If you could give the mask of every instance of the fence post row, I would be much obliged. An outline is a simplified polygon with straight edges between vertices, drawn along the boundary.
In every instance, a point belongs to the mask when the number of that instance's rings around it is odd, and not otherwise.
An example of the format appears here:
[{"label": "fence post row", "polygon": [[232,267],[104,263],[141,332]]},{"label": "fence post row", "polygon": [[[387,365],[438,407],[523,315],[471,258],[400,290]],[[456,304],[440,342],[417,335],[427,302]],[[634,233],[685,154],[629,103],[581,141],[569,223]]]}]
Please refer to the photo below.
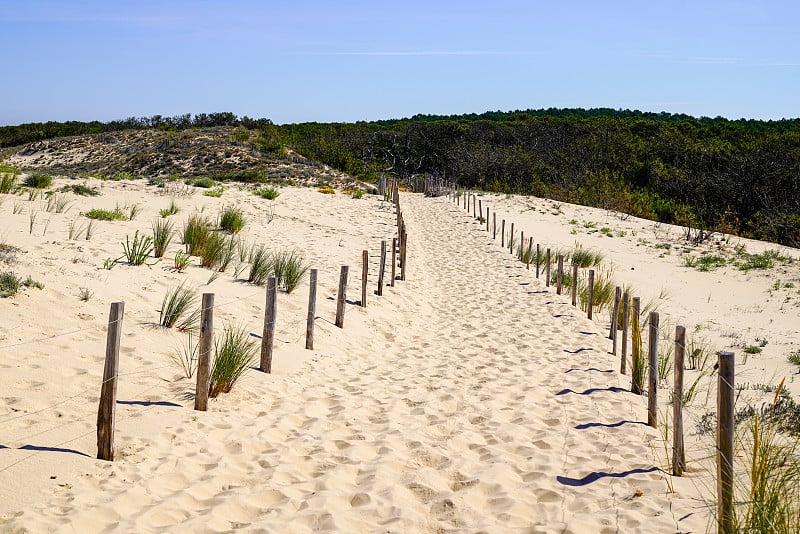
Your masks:
[{"label": "fence post row", "polygon": [[194,409],[200,411],[206,411],[208,401],[210,382],[211,358],[211,354],[213,343],[213,317],[214,297],[214,293],[206,293],[202,294],[201,326],[198,350],[198,359],[195,400]]},{"label": "fence post row", "polygon": [[115,450],[114,446],[115,414],[121,333],[122,322],[124,311],[124,302],[116,302],[111,304],[109,316],[104,370],[98,411],[97,426],[97,443],[98,449],[97,458],[101,460],[113,461]]}]

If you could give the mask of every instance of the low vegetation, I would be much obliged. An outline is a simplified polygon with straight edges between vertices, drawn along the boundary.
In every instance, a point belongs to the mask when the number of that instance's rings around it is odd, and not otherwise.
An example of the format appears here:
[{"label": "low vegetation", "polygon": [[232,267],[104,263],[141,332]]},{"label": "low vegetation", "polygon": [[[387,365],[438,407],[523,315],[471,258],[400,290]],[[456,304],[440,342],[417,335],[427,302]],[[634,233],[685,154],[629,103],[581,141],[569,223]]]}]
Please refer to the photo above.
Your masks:
[{"label": "low vegetation", "polygon": [[254,190],[254,194],[262,198],[269,200],[274,200],[279,196],[279,192],[273,187],[262,187]]},{"label": "low vegetation", "polygon": [[222,210],[219,220],[219,225],[222,230],[234,234],[239,232],[244,228],[246,221],[242,209],[232,205],[230,206],[225,206]]},{"label": "low vegetation", "polygon": [[25,177],[23,184],[28,187],[38,189],[45,189],[51,186],[53,180],[52,176],[44,174],[37,173],[33,173]]},{"label": "low vegetation", "polygon": [[194,291],[182,284],[167,291],[162,302],[159,319],[159,324],[164,327],[170,328],[176,325],[180,327],[192,323],[192,310],[197,304],[198,298]]},{"label": "low vegetation", "polygon": [[143,265],[154,247],[153,242],[153,237],[149,235],[140,235],[138,230],[137,230],[132,241],[126,234],[126,240],[123,244],[123,252],[127,262],[132,265],[137,266]]},{"label": "low vegetation", "polygon": [[95,208],[83,213],[87,218],[95,220],[116,221],[125,220],[129,220],[129,216],[123,212],[120,207],[116,207],[112,210]]},{"label": "low vegetation", "polygon": [[193,214],[186,222],[183,229],[182,239],[184,244],[189,255],[198,256],[202,255],[203,250],[212,232],[211,227],[207,219],[198,214]]},{"label": "low vegetation", "polygon": [[247,369],[253,365],[255,359],[258,346],[250,337],[246,329],[240,326],[226,325],[221,338],[215,339],[214,346],[215,350],[213,366],[211,371],[209,393],[209,397],[216,398],[219,394],[229,392]]}]

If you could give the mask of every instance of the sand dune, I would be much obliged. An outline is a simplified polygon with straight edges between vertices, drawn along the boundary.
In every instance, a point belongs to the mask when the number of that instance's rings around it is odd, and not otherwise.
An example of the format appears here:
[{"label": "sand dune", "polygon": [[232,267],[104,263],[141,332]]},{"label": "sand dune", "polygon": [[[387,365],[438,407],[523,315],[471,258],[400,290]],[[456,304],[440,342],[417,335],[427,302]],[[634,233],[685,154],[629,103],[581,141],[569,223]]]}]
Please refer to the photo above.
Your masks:
[{"label": "sand dune", "polygon": [[[151,218],[170,201],[140,183],[106,184],[102,198],[81,199],[71,214],[53,217],[44,236],[28,234],[28,216],[11,213],[12,197],[0,207],[8,243],[24,248],[13,270],[44,281],[46,287],[0,301],[0,364],[9,384],[0,401],[1,530],[13,532],[69,531],[90,532],[225,532],[237,529],[272,532],[703,532],[710,523],[706,500],[707,471],[696,465],[690,479],[672,480],[660,470],[668,467],[660,431],[644,426],[646,398],[628,393],[629,378],[618,374],[618,359],[610,355],[605,311],[592,321],[499,246],[473,218],[447,199],[404,194],[401,201],[410,236],[408,278],[379,297],[370,294],[367,309],[349,305],[343,331],[332,325],[339,264],[351,265],[350,297],[359,300],[360,250],[369,248],[374,268],[381,239],[392,239],[394,215],[390,206],[373,196],[358,200],[287,187],[275,203],[275,218],[267,222],[266,201],[230,188],[220,200],[196,196],[180,200],[186,216],[195,205],[211,214],[227,201],[246,207],[251,220],[246,237],[274,248],[300,247],[320,273],[316,351],[304,351],[306,284],[291,295],[280,294],[275,375],[249,372],[234,391],[212,402],[210,412],[195,413],[185,395],[193,386],[167,358],[183,336],[153,326],[164,290],[184,279],[217,294],[219,318],[240,322],[259,333],[264,290],[235,280],[228,272],[205,288],[210,272],[195,266],[182,275],[161,266],[101,268],[104,258],[116,255],[125,234],[149,228]],[[672,277],[650,248],[632,246],[632,231],[644,232],[650,222],[614,221],[614,233],[627,227],[628,239],[571,235],[570,217],[611,217],[607,213],[537,200],[485,196],[483,200],[532,232],[538,242],[565,247],[580,239],[590,246],[606,245],[617,270],[667,281]],[[112,300],[126,300],[117,429],[118,462],[94,461],[94,424],[102,365],[107,307]],[[103,224],[92,241],[67,241],[64,224],[80,208],[139,201],[144,212],[133,222]],[[695,292],[680,292],[664,303],[664,312],[696,320]],[[79,287],[90,286],[96,295],[86,304],[75,296]],[[774,341],[791,328],[776,316]],[[700,451],[706,442],[687,438]],[[698,273],[718,281],[720,273]],[[30,341],[80,329],[77,333]]]}]

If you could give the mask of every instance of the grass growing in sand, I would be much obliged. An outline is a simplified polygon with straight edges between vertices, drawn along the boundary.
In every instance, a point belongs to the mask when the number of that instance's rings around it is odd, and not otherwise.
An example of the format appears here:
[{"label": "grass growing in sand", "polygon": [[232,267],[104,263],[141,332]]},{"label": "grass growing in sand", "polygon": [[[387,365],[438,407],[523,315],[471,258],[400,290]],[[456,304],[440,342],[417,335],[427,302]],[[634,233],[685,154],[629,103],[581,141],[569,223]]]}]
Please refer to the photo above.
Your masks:
[{"label": "grass growing in sand", "polygon": [[186,329],[191,330],[191,328],[183,328],[187,323],[187,319],[191,325],[190,319],[192,314],[191,310],[197,303],[197,295],[189,288],[182,284],[167,291],[162,302],[159,319],[159,324],[164,327],[169,328],[178,325],[178,329]]},{"label": "grass growing in sand", "polygon": [[183,230],[182,238],[185,245],[187,253],[194,256],[199,256],[201,255],[211,233],[211,228],[207,219],[198,214],[193,214],[185,224]]},{"label": "grass growing in sand", "polygon": [[269,200],[274,200],[279,196],[279,192],[273,187],[263,187],[255,190],[254,194],[262,198]]},{"label": "grass growing in sand", "polygon": [[45,189],[51,186],[53,180],[52,176],[38,173],[33,174],[29,175],[24,179],[23,183],[25,186],[37,189]]},{"label": "grass growing in sand", "polygon": [[4,297],[4,298],[12,296],[16,294],[22,286],[22,281],[13,271],[0,272],[0,297]]},{"label": "grass growing in sand", "polygon": [[153,238],[153,252],[155,257],[159,258],[163,257],[167,247],[168,247],[174,234],[173,224],[171,221],[162,219],[155,219],[152,224]]},{"label": "grass growing in sand", "polygon": [[173,264],[174,269],[179,272],[183,272],[190,264],[191,260],[191,256],[187,253],[180,250],[176,252],[174,257]]},{"label": "grass growing in sand", "polygon": [[15,191],[17,184],[17,176],[16,172],[2,172],[0,175],[0,193],[5,194],[9,194]]},{"label": "grass growing in sand", "polygon": [[148,256],[153,250],[153,236],[148,236],[140,235],[138,230],[137,230],[132,241],[126,234],[126,240],[123,244],[123,250],[126,261],[132,265],[139,266],[144,264]]},{"label": "grass growing in sand", "polygon": [[129,217],[118,207],[112,210],[95,208],[83,213],[88,218],[94,220],[116,221],[123,220],[129,220]]},{"label": "grass growing in sand", "polygon": [[271,260],[273,273],[277,280],[278,285],[282,287],[290,294],[305,276],[310,267],[299,252],[295,251],[283,251],[274,253]]},{"label": "grass growing in sand", "polygon": [[162,218],[165,218],[178,213],[180,209],[177,204],[174,197],[173,197],[168,208],[159,209],[159,213]]},{"label": "grass growing in sand", "polygon": [[215,339],[215,355],[210,379],[209,396],[213,398],[222,393],[230,392],[235,384],[243,374],[254,362],[258,346],[255,342],[250,340],[247,330],[238,326],[226,325],[221,338]]},{"label": "grass growing in sand", "polygon": [[251,248],[250,259],[250,270],[248,278],[248,282],[258,285],[264,285],[269,277],[273,274],[273,265],[272,256],[266,248],[262,245],[258,245]]},{"label": "grass growing in sand", "polygon": [[244,228],[246,221],[242,210],[232,205],[224,207],[220,215],[219,224],[220,228],[225,231],[231,233],[238,233]]}]

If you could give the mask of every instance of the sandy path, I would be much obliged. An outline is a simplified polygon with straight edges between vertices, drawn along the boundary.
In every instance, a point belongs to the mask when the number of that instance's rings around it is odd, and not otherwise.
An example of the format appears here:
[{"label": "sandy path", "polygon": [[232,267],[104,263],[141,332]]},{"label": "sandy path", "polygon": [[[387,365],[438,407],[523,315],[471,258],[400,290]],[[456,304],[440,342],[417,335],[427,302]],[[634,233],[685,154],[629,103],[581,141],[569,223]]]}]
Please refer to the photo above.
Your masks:
[{"label": "sandy path", "polygon": [[50,531],[223,532],[239,527],[274,532],[479,532],[668,532],[695,530],[704,525],[689,501],[667,493],[667,484],[657,467],[663,464],[649,444],[658,434],[641,424],[645,400],[623,391],[627,381],[614,373],[601,325],[587,320],[563,298],[546,289],[472,220],[447,200],[405,195],[402,199],[410,236],[409,279],[396,291],[386,291],[395,308],[375,306],[385,314],[365,320],[373,336],[344,344],[346,351],[293,376],[265,378],[251,373],[238,392],[206,414],[187,413],[182,424],[128,447],[122,461],[104,465],[60,492],[48,506],[22,513],[0,527],[4,530]]}]

